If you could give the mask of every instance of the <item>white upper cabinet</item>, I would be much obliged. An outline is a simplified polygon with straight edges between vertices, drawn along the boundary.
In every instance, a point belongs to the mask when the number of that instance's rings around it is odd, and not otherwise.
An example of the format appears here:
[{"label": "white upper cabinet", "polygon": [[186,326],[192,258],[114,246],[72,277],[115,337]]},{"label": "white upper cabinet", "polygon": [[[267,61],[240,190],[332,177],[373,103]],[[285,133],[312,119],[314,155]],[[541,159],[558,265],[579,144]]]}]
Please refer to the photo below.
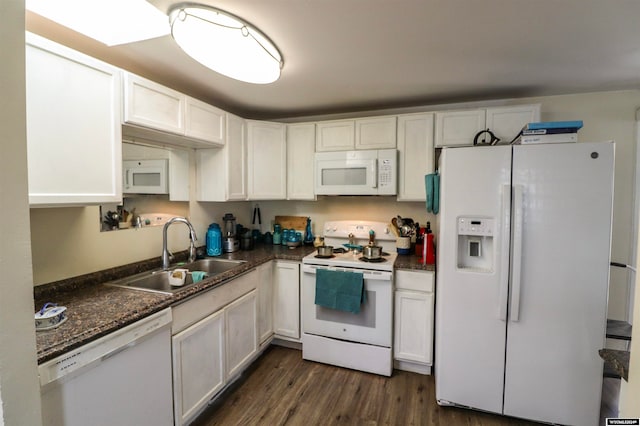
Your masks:
[{"label": "white upper cabinet", "polygon": [[225,142],[225,137],[226,113],[222,110],[200,101],[186,96],[185,113],[185,136],[208,141],[222,146]]},{"label": "white upper cabinet", "polygon": [[434,171],[433,127],[434,117],[432,113],[405,114],[398,117],[397,141],[399,168],[399,173],[398,201],[426,201],[425,182],[424,176]]},{"label": "white upper cabinet", "polygon": [[532,122],[540,121],[540,104],[528,105],[503,107],[487,108],[486,113],[486,128],[489,128],[503,142],[511,142],[519,133],[525,124]]},{"label": "white upper cabinet", "polygon": [[285,200],[287,187],[286,176],[286,141],[285,134],[286,126],[281,123],[247,120],[248,174],[248,199],[253,200]]},{"label": "white upper cabinet", "polygon": [[436,113],[435,142],[435,147],[454,146],[472,146],[475,135],[479,132],[488,128],[504,143],[509,142],[516,137],[521,129],[526,123],[540,121],[540,104],[534,105],[527,105],[500,107],[482,109],[440,112]]},{"label": "white upper cabinet", "polygon": [[315,200],[314,187],[314,175],[315,131],[315,123],[287,124],[287,199],[292,200]]},{"label": "white upper cabinet", "polygon": [[485,128],[486,115],[485,110],[480,110],[449,111],[436,113],[435,144],[436,147],[450,146],[469,146],[473,145],[473,139],[477,132]]},{"label": "white upper cabinet", "polygon": [[[136,138],[154,143],[180,145],[196,148],[203,147],[222,146],[225,142],[225,112],[217,108],[183,94],[167,87],[133,74],[124,72],[124,107],[123,122],[126,126],[124,130],[126,135],[132,138]],[[167,135],[167,132],[180,137]]]},{"label": "white upper cabinet", "polygon": [[29,196],[30,206],[58,206],[118,203],[122,202],[122,157],[120,71],[114,67],[35,35],[26,33],[26,106]]},{"label": "white upper cabinet", "polygon": [[151,81],[130,73],[124,73],[124,122],[182,135],[185,131],[184,114],[186,95]]},{"label": "white upper cabinet", "polygon": [[316,152],[352,150],[355,148],[355,120],[334,120],[316,123]]},{"label": "white upper cabinet", "polygon": [[355,120],[355,149],[391,149],[396,148],[396,116],[387,116],[385,117],[376,117],[359,119]]},{"label": "white upper cabinet", "polygon": [[246,127],[245,120],[232,114],[226,114],[226,138],[227,142],[224,147],[213,149],[196,149],[196,195],[198,201],[216,201],[245,200],[247,196],[247,173],[246,169],[247,161]]},{"label": "white upper cabinet", "polygon": [[226,148],[227,152],[226,174],[227,190],[227,200],[245,200],[247,197],[247,150],[246,127],[245,121],[243,118],[229,114],[227,114],[227,144]]},{"label": "white upper cabinet", "polygon": [[316,152],[322,152],[339,151],[359,149],[377,149],[396,148],[396,116],[383,116],[379,117],[362,118],[353,120],[337,120],[318,122],[316,124]]}]

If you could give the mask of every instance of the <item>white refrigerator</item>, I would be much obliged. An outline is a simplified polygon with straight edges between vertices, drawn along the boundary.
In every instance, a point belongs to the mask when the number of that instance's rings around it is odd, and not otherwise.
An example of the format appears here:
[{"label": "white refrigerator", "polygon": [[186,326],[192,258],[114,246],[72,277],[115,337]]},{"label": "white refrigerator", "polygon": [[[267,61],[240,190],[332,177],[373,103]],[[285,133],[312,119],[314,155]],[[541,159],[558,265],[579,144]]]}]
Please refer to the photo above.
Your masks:
[{"label": "white refrigerator", "polygon": [[436,397],[440,405],[455,405],[544,422],[580,425],[598,425],[603,363],[598,354],[605,341],[612,219],[614,142],[454,148],[443,148],[440,160],[441,186],[441,210],[437,268],[435,365]]}]

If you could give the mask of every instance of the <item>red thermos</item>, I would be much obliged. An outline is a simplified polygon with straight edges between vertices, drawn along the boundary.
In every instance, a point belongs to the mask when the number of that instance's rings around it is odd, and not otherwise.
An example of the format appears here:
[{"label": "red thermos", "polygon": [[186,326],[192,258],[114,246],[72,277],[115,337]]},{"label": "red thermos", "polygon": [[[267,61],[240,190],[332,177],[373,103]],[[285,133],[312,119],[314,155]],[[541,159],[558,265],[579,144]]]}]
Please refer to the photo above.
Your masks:
[{"label": "red thermos", "polygon": [[423,241],[424,246],[423,250],[425,262],[427,264],[435,264],[435,255],[434,236],[430,228],[430,222],[427,222],[426,233],[424,239],[424,243]]}]

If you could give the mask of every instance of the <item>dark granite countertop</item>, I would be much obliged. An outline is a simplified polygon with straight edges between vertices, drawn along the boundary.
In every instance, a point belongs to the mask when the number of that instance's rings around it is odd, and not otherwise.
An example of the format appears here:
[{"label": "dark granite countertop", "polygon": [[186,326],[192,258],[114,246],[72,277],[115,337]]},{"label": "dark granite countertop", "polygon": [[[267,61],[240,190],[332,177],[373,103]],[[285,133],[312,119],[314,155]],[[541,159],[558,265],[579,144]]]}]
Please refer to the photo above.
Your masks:
[{"label": "dark granite countertop", "polygon": [[[39,309],[47,302],[53,302],[66,307],[68,320],[57,328],[36,333],[38,363],[42,363],[59,355],[105,335],[192,296],[197,293],[220,285],[238,274],[245,272],[273,259],[298,261],[315,250],[312,246],[304,246],[293,249],[284,246],[260,245],[253,250],[224,254],[220,258],[243,260],[247,261],[230,270],[170,294],[158,293],[108,286],[104,283],[146,271],[160,268],[160,257],[35,287],[34,292],[35,308]],[[395,265],[396,269],[435,270],[435,266],[421,264],[417,255],[398,256]],[[176,255],[177,262],[186,259],[186,251]]]},{"label": "dark granite countertop", "polygon": [[619,376],[628,381],[629,366],[630,360],[630,351],[607,349],[600,349],[599,354],[606,364],[612,367],[612,368]]}]

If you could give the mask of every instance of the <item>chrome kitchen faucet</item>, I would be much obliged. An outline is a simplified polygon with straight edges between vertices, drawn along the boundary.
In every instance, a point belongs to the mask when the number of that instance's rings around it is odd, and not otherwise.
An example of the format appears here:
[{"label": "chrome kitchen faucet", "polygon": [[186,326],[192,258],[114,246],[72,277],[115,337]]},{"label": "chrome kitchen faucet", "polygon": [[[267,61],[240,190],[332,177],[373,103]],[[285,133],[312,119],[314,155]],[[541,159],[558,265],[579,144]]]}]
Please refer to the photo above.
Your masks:
[{"label": "chrome kitchen faucet", "polygon": [[177,222],[186,224],[189,228],[189,235],[190,241],[188,262],[190,263],[195,261],[196,257],[196,253],[195,242],[197,239],[195,230],[190,222],[186,218],[182,217],[173,217],[166,222],[163,228],[163,237],[162,260],[162,269],[165,270],[169,269],[170,259],[173,255],[168,251],[167,244],[167,230],[170,225]]}]

